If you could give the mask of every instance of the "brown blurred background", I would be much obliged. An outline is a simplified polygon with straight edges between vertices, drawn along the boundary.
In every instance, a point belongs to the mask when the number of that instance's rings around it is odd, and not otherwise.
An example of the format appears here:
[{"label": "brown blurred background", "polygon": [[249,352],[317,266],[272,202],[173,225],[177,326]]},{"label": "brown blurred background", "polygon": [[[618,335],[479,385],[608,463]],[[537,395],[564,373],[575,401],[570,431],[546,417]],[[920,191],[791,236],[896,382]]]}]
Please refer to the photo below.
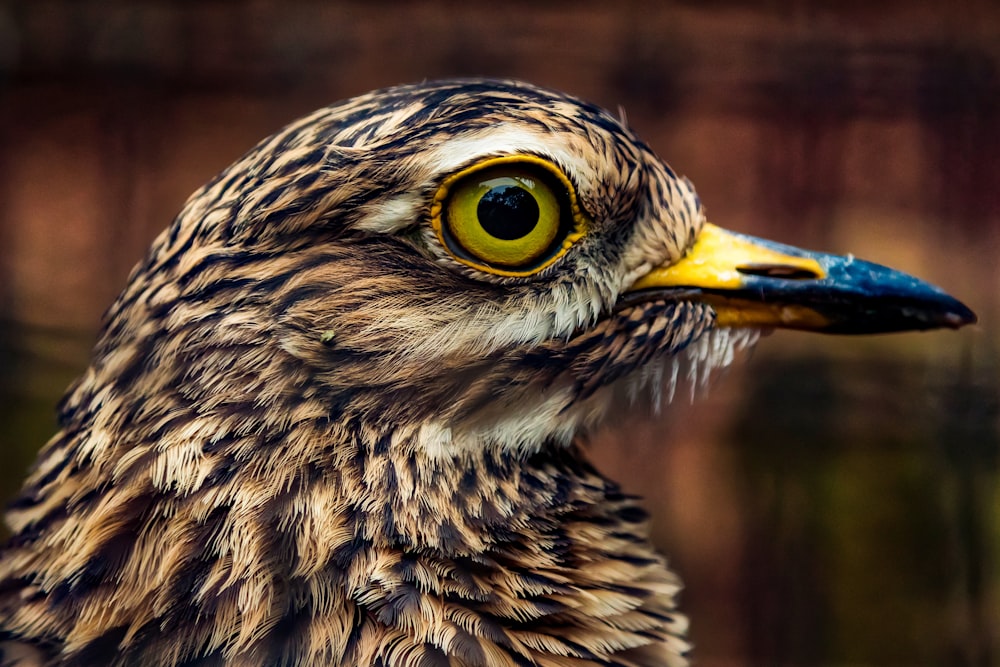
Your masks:
[{"label": "brown blurred background", "polygon": [[982,317],[977,330],[850,340],[782,332],[761,342],[752,360],[733,369],[692,406],[685,394],[661,417],[600,438],[591,448],[602,469],[648,499],[657,540],[687,581],[685,596],[700,665],[1000,665],[1000,550],[997,320],[1000,310],[1000,6],[990,0],[881,2],[589,0],[503,3],[350,1],[7,0],[0,7],[0,494],[9,499],[37,449],[54,430],[53,405],[86,362],[101,315],[152,238],[170,221],[188,194],[265,135],[317,106],[387,84],[446,76],[513,76],[552,86],[627,112],[630,123],[676,168],[694,179],[715,223],[817,249],[849,252],[919,274],[966,300]]}]

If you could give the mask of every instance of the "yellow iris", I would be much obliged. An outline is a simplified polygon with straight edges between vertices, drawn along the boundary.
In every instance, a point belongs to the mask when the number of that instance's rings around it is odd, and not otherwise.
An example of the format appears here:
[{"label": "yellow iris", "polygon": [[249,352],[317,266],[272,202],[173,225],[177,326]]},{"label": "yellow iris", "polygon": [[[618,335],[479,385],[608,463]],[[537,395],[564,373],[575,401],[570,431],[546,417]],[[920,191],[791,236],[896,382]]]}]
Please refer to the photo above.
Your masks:
[{"label": "yellow iris", "polygon": [[509,267],[519,266],[536,260],[550,248],[560,229],[560,209],[558,201],[550,189],[535,176],[517,168],[499,167],[475,175],[457,187],[449,201],[445,214],[447,224],[456,241],[470,254],[486,263]]},{"label": "yellow iris", "polygon": [[445,179],[435,197],[432,209],[432,223],[442,242],[460,261],[478,269],[501,275],[530,275],[551,264],[582,236],[583,222],[571,184],[564,174],[549,162],[533,156],[515,156],[489,159]]}]

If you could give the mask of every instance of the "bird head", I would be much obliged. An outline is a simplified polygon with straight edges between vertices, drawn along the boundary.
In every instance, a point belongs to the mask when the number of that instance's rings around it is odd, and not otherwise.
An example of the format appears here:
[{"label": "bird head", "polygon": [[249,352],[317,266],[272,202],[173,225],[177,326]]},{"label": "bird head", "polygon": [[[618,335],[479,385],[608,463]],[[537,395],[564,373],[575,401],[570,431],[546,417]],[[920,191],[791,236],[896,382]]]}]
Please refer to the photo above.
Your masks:
[{"label": "bird head", "polygon": [[694,189],[624,125],[605,111],[562,94],[515,82],[458,81],[389,88],[320,110],[268,138],[194,196],[133,276],[129,288],[112,310],[102,352],[107,381],[126,384],[134,396],[137,376],[155,376],[151,392],[171,383],[207,414],[226,403],[289,406],[285,419],[321,414],[407,431],[414,446],[438,457],[484,448],[531,452],[550,444],[564,444],[628,402],[649,403],[676,384],[679,363],[704,370],[729,362],[733,348],[750,343],[759,328],[787,327],[852,333],[957,326],[973,320],[972,312],[939,290],[902,274],[857,260],[809,252],[731,233],[709,224]]},{"label": "bird head", "polygon": [[186,659],[251,664],[485,664],[487,654],[506,664],[682,664],[684,621],[672,604],[678,584],[644,538],[643,511],[577,457],[570,441],[632,404],[650,404],[672,389],[682,363],[697,377],[728,360],[762,328],[787,327],[846,333],[961,326],[975,319],[970,310],[927,283],[853,258],[813,253],[725,231],[708,223],[696,192],[618,120],[600,109],[555,92],[513,82],[461,81],[388,88],[319,110],[266,139],[194,195],[157,241],[109,312],[92,363],[61,405],[61,424],[6,518],[15,536],[0,563],[0,634],[63,656],[65,664],[193,664]]}]

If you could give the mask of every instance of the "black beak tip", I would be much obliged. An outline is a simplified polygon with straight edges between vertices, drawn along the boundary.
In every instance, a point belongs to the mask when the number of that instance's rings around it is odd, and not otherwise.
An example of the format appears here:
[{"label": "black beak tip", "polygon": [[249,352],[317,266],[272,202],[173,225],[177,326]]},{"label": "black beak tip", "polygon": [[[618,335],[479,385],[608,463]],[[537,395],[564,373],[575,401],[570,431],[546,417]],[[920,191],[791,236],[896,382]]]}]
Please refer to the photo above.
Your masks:
[{"label": "black beak tip", "polygon": [[[956,329],[978,322],[978,318],[970,308],[938,287],[915,277],[878,264],[835,256],[822,256],[829,274],[830,289],[838,294],[837,305],[828,311],[835,318],[837,330],[849,333],[886,333],[943,328]],[[822,303],[817,309],[822,313]]]},{"label": "black beak tip", "polygon": [[943,313],[942,318],[942,324],[947,327],[954,329],[958,329],[964,326],[978,323],[978,318],[972,310],[959,301],[954,300],[949,310]]},{"label": "black beak tip", "polygon": [[897,332],[909,330],[930,330],[942,328],[956,330],[968,325],[977,323],[978,319],[975,313],[963,303],[935,287],[930,287],[912,301],[905,298],[896,301],[891,295],[883,301],[884,311],[873,318],[873,332]]}]

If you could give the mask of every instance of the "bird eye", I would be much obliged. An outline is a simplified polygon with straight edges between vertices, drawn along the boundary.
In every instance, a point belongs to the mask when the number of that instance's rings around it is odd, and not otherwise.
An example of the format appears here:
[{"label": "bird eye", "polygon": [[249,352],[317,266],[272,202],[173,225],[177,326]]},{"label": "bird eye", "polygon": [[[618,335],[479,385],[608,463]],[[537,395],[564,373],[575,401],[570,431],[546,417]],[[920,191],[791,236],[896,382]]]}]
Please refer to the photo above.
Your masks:
[{"label": "bird eye", "polygon": [[511,167],[498,167],[469,177],[457,187],[449,200],[444,212],[446,225],[456,241],[470,254],[488,263],[508,267],[518,267],[536,260],[550,248],[559,231],[560,221],[560,206],[552,191],[537,178],[523,170]]},{"label": "bird eye", "polygon": [[531,156],[489,159],[446,179],[435,197],[432,209],[432,223],[445,247],[461,262],[493,274],[521,276],[535,273],[555,261],[582,235],[584,220],[578,206],[572,184],[560,170],[547,161]]}]

